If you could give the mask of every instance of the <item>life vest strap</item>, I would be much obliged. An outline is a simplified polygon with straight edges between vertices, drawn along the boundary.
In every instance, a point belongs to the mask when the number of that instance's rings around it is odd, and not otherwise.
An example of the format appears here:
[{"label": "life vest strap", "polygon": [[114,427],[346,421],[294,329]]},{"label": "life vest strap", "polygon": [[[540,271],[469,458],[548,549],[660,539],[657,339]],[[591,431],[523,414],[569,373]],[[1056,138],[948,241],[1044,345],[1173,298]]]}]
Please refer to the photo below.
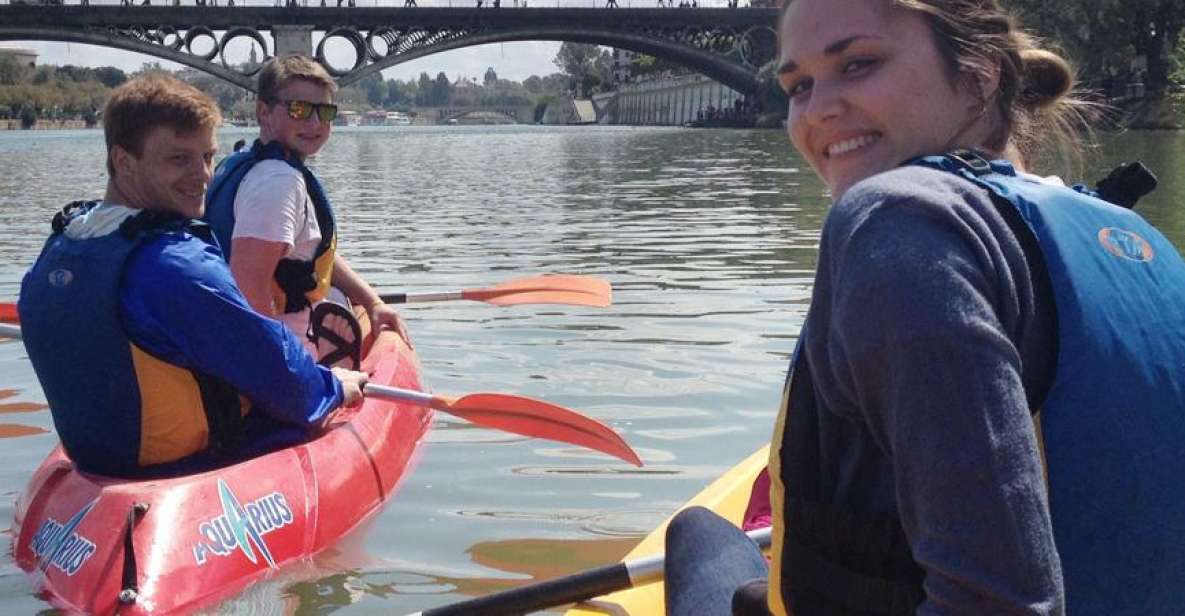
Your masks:
[{"label": "life vest strap", "polygon": [[277,265],[274,277],[278,286],[284,294],[285,298],[284,313],[290,313],[299,312],[309,307],[311,303],[306,295],[317,288],[317,282],[315,276],[315,262],[303,261],[292,259],[281,259]]}]

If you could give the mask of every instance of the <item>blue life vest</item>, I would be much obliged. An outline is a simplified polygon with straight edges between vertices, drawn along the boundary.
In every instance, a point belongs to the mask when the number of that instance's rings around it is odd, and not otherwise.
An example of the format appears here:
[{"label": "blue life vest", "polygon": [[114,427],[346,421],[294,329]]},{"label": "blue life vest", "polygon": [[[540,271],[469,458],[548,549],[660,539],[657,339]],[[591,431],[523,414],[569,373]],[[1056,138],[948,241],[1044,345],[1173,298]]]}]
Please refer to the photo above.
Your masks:
[{"label": "blue life vest", "polygon": [[[1033,409],[1043,442],[1052,524],[1064,579],[1068,615],[1176,615],[1185,610],[1185,261],[1165,237],[1134,212],[1104,201],[1083,190],[1020,179],[1009,162],[988,162],[971,151],[912,160],[916,164],[954,173],[988,190],[1006,217],[1018,215],[1036,241],[1048,273],[1056,307],[1058,351],[1054,380],[1041,409]],[[911,614],[923,596],[921,570],[913,561],[898,520],[885,516],[862,516],[825,503],[781,502],[785,494],[774,493],[775,506],[785,512],[785,542],[802,545],[793,535],[805,528],[844,527],[843,535],[861,537],[861,545],[884,545],[879,563],[858,571],[820,560],[816,551],[775,556],[775,568],[789,557],[788,574],[775,573],[775,583],[796,586],[791,573],[808,566],[824,574],[816,583],[850,591],[833,613]],[[787,427],[788,406],[813,406],[809,368],[797,351],[778,424]],[[783,482],[794,470],[778,468]],[[780,432],[774,450],[782,448]],[[810,446],[795,438],[795,446]]]},{"label": "blue life vest", "polygon": [[335,220],[330,203],[320,183],[305,165],[287,152],[278,141],[265,144],[256,139],[251,148],[232,154],[220,162],[206,194],[206,210],[203,220],[209,224],[227,261],[231,258],[233,230],[235,225],[234,202],[240,185],[247,174],[257,163],[266,160],[282,160],[302,173],[310,199],[313,203],[316,217],[322,237],[312,262],[282,258],[276,268],[273,296],[276,306],[284,312],[298,312],[325,298],[329,291],[337,240]]},{"label": "blue life vest", "polygon": [[1010,163],[996,161],[985,170],[981,161],[932,156],[918,163],[956,173],[984,187],[1016,208],[1039,242],[1052,285],[1057,313],[1059,350],[1054,382],[1038,415],[1043,438],[1053,530],[1064,576],[1068,615],[1178,614],[1185,610],[1185,264],[1174,245],[1136,213],[1069,189],[1018,179]]},{"label": "blue life vest", "polygon": [[121,228],[105,236],[78,240],[67,237],[63,231],[72,217],[96,205],[79,202],[68,207],[54,218],[54,229],[36,262],[23,279],[18,305],[24,344],[47,399],[63,447],[80,470],[106,475],[131,476],[141,474],[145,466],[177,462],[197,453],[221,457],[237,450],[242,416],[238,393],[225,381],[165,362],[132,344],[123,329],[120,302],[120,284],[128,258],[143,243],[162,234],[195,234],[212,243],[206,226],[174,216],[145,211],[124,221]]}]

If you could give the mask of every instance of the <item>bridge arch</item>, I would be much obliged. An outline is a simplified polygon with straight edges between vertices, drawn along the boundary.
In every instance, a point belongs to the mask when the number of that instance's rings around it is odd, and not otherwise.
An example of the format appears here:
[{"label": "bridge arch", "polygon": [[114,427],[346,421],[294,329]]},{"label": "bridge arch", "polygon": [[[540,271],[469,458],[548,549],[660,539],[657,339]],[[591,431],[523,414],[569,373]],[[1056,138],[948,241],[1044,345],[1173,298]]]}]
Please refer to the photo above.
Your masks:
[{"label": "bridge arch", "polygon": [[[105,31],[33,29],[0,27],[0,41],[31,40],[81,43],[127,50],[175,62],[210,74],[250,91],[254,91],[254,77],[226,67],[222,62],[211,60],[221,55],[225,44],[215,44],[212,58],[203,57],[209,54],[195,54],[181,50],[185,45],[180,46],[147,40],[142,40],[129,36],[117,36]],[[259,38],[266,55],[267,45]],[[146,33],[145,37],[150,39],[154,36]],[[224,37],[224,42],[231,40]]]},{"label": "bridge arch", "polygon": [[[551,28],[528,28],[504,30],[469,35],[432,44],[379,58],[364,67],[353,70],[339,78],[340,85],[348,85],[396,65],[446,51],[492,43],[545,40],[602,45],[642,53],[670,61],[695,70],[739,92],[747,94],[754,93],[758,87],[757,73],[761,64],[752,65],[735,61],[716,53],[662,39],[652,38],[633,33],[599,29]],[[776,41],[776,36],[772,29],[756,28],[739,37],[762,37],[760,44]],[[357,54],[373,54],[373,50],[361,45],[355,47]]]},{"label": "bridge arch", "polygon": [[[489,43],[546,40],[604,45],[652,55],[695,70],[740,92],[751,93],[757,89],[757,70],[776,55],[776,9],[594,9],[572,8],[319,8],[180,6],[53,6],[0,4],[0,40],[43,40],[85,43],[139,52],[204,71],[250,91],[254,89],[253,77],[231,68],[223,58],[229,42],[243,36],[258,42],[266,57],[271,55],[261,31],[270,31],[281,51],[301,51],[317,57],[344,86],[395,65],[445,51]],[[343,38],[356,52],[354,65],[343,71],[332,66],[325,57],[326,41]],[[195,40],[212,40],[210,49],[195,50]],[[319,45],[313,49],[312,32],[323,33]]]}]

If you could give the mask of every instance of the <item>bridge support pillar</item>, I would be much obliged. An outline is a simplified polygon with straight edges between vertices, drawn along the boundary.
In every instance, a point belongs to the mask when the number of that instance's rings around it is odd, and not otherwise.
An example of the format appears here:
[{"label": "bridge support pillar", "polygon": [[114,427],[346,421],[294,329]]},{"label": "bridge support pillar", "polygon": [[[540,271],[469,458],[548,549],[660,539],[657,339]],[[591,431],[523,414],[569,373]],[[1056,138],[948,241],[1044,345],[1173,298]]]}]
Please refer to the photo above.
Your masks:
[{"label": "bridge support pillar", "polygon": [[294,53],[309,56],[313,56],[312,34],[314,26],[296,25],[274,25],[271,30],[275,43],[275,55]]}]

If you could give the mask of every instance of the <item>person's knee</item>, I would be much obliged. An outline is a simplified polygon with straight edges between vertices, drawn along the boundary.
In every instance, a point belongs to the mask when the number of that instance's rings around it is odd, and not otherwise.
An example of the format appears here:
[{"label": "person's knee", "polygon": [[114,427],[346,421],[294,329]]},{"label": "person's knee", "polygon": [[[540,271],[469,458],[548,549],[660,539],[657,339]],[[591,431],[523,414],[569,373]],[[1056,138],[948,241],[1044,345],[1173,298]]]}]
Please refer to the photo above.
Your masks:
[{"label": "person's knee", "polygon": [[667,531],[668,536],[680,534],[702,528],[706,525],[710,524],[719,519],[719,516],[708,509],[700,506],[693,506],[679,512],[671,521]]}]

